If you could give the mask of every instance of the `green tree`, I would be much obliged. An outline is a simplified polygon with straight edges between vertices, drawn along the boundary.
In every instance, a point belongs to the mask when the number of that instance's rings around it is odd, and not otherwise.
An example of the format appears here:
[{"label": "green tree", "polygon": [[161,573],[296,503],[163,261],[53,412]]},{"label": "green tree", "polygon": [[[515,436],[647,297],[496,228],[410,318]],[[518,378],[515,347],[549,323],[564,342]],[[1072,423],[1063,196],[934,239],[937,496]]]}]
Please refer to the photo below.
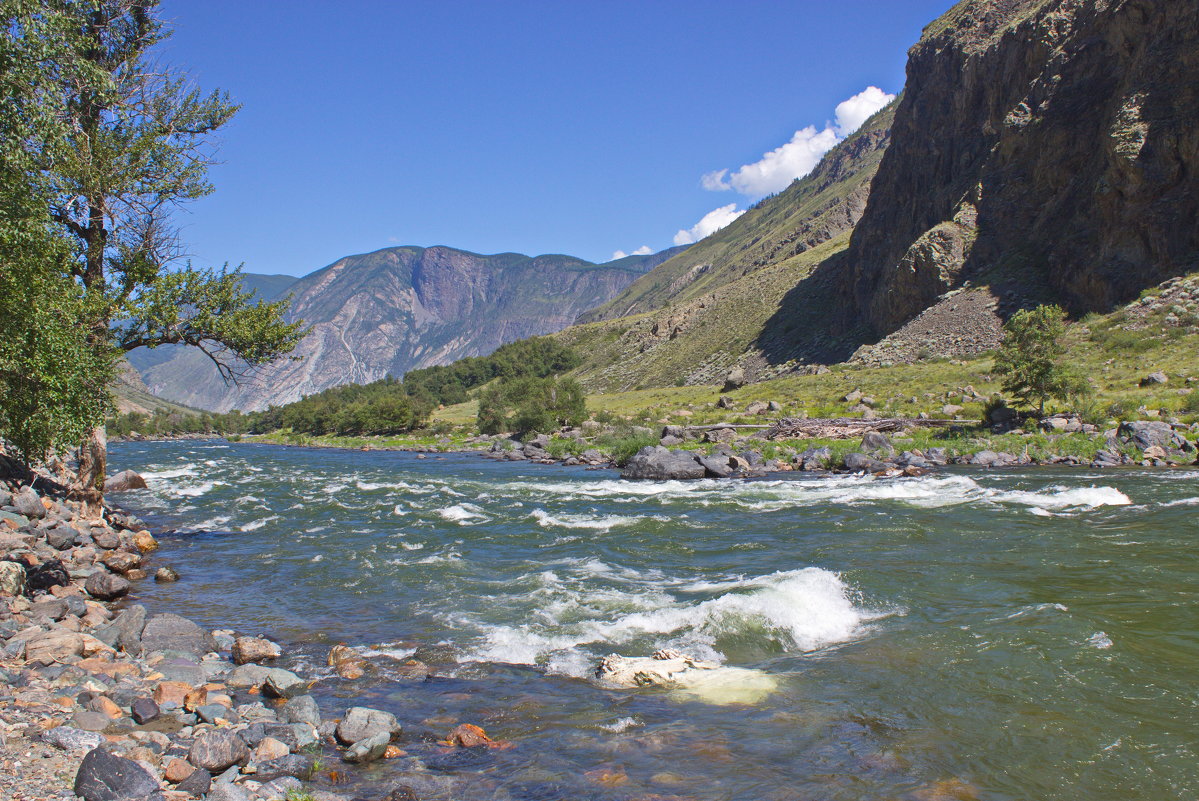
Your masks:
[{"label": "green tree", "polygon": [[1024,406],[1037,408],[1039,414],[1043,415],[1046,401],[1052,398],[1063,399],[1081,390],[1086,385],[1063,361],[1066,351],[1063,340],[1066,329],[1065,311],[1055,305],[1043,305],[1031,310],[1022,310],[1013,315],[1004,325],[1004,337],[995,360],[995,371],[1005,377],[1002,384],[1003,390],[1011,394]]},{"label": "green tree", "polygon": [[510,432],[522,435],[535,431],[544,433],[569,425],[578,425],[586,417],[585,394],[578,382],[571,378],[553,378],[520,377],[512,379],[502,379],[481,394],[477,421],[480,432],[490,434]]},{"label": "green tree", "polygon": [[[185,344],[200,347],[229,380],[292,351],[304,334],[303,325],[282,320],[288,302],[262,303],[240,288],[239,270],[206,271],[179,264],[181,245],[171,216],[179,206],[213,191],[205,176],[213,156],[212,137],[238,110],[224,93],[201,94],[178,72],[150,62],[150,51],[169,34],[157,15],[158,0],[63,0],[43,4],[6,0],[5,32],[11,51],[43,54],[42,85],[25,99],[26,118],[56,120],[52,140],[30,124],[22,147],[23,169],[46,202],[44,214],[71,243],[65,271],[81,292],[77,321],[85,327],[87,345],[98,359],[146,345]],[[80,448],[78,496],[94,510],[102,497],[106,457],[102,424],[92,427]]]}]

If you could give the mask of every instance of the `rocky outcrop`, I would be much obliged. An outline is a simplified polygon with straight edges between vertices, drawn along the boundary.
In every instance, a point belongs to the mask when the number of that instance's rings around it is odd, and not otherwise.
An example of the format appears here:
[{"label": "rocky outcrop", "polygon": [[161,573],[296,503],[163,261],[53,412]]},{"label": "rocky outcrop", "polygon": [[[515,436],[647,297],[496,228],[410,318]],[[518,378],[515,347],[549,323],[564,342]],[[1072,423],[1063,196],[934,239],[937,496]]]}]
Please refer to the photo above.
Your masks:
[{"label": "rocky outcrop", "polygon": [[935,302],[940,295],[969,281],[986,281],[997,289],[1060,302],[1074,313],[1109,309],[1162,280],[1194,268],[1199,241],[1199,77],[1199,5],[1144,0],[968,0],[931,25],[910,53],[905,89],[867,207],[851,239],[841,283],[849,311],[842,323],[876,336],[892,332]]}]

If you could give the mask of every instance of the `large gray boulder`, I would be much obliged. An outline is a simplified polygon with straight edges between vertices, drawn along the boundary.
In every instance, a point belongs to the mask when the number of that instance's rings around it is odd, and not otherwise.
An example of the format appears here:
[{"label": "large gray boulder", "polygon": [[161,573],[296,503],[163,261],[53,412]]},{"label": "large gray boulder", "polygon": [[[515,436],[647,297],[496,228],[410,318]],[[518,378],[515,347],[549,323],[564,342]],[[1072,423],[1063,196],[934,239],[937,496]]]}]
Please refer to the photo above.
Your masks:
[{"label": "large gray boulder", "polygon": [[179,654],[198,660],[205,654],[219,649],[212,635],[193,622],[178,615],[166,613],[153,616],[146,623],[141,636],[142,646],[146,652],[161,651]]},{"label": "large gray boulder", "polygon": [[104,485],[104,493],[124,492],[136,489],[143,489],[147,488],[147,484],[142,476],[132,470],[125,470],[107,479]]},{"label": "large gray boulder", "polygon": [[864,454],[856,452],[853,452],[845,455],[843,462],[845,468],[852,472],[867,472],[874,473],[888,469],[891,465],[886,463],[872,458]]},{"label": "large gray boulder", "polygon": [[1185,440],[1168,423],[1157,421],[1124,421],[1118,429],[1118,436],[1126,438],[1142,450],[1155,446],[1166,449],[1180,446]]},{"label": "large gray boulder", "polygon": [[629,461],[621,473],[621,479],[674,480],[703,478],[706,471],[704,465],[700,463],[694,454],[684,451],[672,451],[660,446],[647,446],[639,451]]},{"label": "large gray boulder", "polygon": [[365,707],[353,707],[347,710],[341,721],[337,724],[336,735],[338,740],[346,744],[353,744],[384,732],[389,737],[400,733],[402,728],[395,716],[390,713]]},{"label": "large gray boulder", "polygon": [[343,756],[344,760],[351,763],[364,763],[374,761],[383,757],[391,737],[385,732],[380,732],[376,734],[359,741],[350,746]]},{"label": "large gray boulder", "polygon": [[146,623],[147,613],[145,607],[139,604],[128,607],[120,613],[109,623],[97,628],[93,635],[106,644],[112,647],[133,655],[139,655],[142,651],[141,636]]},{"label": "large gray boulder", "polygon": [[250,755],[247,745],[239,735],[231,731],[220,729],[215,729],[201,732],[193,742],[187,758],[193,766],[207,770],[214,774],[221,772],[234,765],[246,762]]},{"label": "large gray boulder", "polygon": [[13,495],[11,504],[19,514],[31,519],[41,519],[47,516],[47,512],[41,501],[40,497],[30,488],[24,488]]},{"label": "large gray boulder", "polygon": [[164,797],[155,778],[139,763],[113,754],[97,746],[85,756],[78,769],[74,784],[75,795],[87,801],[163,801]]}]

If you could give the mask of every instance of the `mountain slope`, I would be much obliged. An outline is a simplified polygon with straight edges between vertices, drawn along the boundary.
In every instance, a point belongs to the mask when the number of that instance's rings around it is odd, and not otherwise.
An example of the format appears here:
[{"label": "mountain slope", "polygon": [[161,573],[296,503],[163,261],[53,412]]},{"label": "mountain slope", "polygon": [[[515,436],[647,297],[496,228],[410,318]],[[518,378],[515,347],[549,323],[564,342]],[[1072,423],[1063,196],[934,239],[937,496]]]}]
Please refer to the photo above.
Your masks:
[{"label": "mountain slope", "polygon": [[600,265],[563,255],[528,256],[511,253],[485,256],[445,247],[396,247],[343,258],[289,285],[293,300],[288,317],[307,321],[313,327],[292,358],[279,361],[238,386],[226,386],[204,356],[193,349],[174,354],[168,362],[148,367],[145,374],[150,390],[163,397],[214,411],[258,409],[289,402],[338,384],[373,381],[390,374],[399,377],[411,369],[488,353],[508,341],[554,332],[570,324],[580,313],[608,300],[674,252],[630,257]]},{"label": "mountain slope", "polygon": [[849,232],[865,207],[873,178],[889,140],[894,103],[870,118],[860,130],[830,151],[809,175],[792,183],[785,191],[766,199],[727,226],[640,278],[615,300],[581,317],[579,324],[556,335],[579,351],[585,360],[577,375],[592,390],[622,390],[636,387],[719,382],[734,364],[741,364],[755,380],[786,370],[791,362],[830,361],[853,351],[826,336],[828,312],[836,298],[836,285],[828,276],[833,257],[847,246]]},{"label": "mountain slope", "polygon": [[786,264],[812,248],[853,228],[865,208],[871,181],[887,145],[895,106],[894,102],[867,121],[860,129],[828,153],[808,176],[795,181],[778,195],[764,199],[724,228],[712,234],[633,283],[624,293],[605,305],[581,315],[579,323],[609,320],[659,309],[670,303],[693,299],[764,268]]}]

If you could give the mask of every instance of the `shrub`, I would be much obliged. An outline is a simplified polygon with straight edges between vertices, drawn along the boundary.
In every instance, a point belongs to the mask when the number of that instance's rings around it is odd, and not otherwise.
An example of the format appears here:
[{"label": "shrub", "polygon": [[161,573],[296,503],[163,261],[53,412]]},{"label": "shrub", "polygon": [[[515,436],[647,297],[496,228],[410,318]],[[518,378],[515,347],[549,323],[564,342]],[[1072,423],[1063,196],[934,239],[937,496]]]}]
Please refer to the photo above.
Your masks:
[{"label": "shrub", "polygon": [[548,432],[567,425],[578,425],[585,417],[585,395],[580,385],[571,378],[544,378],[524,377],[498,381],[480,396],[478,426],[481,433],[492,434],[509,432],[521,435],[535,431]]}]

